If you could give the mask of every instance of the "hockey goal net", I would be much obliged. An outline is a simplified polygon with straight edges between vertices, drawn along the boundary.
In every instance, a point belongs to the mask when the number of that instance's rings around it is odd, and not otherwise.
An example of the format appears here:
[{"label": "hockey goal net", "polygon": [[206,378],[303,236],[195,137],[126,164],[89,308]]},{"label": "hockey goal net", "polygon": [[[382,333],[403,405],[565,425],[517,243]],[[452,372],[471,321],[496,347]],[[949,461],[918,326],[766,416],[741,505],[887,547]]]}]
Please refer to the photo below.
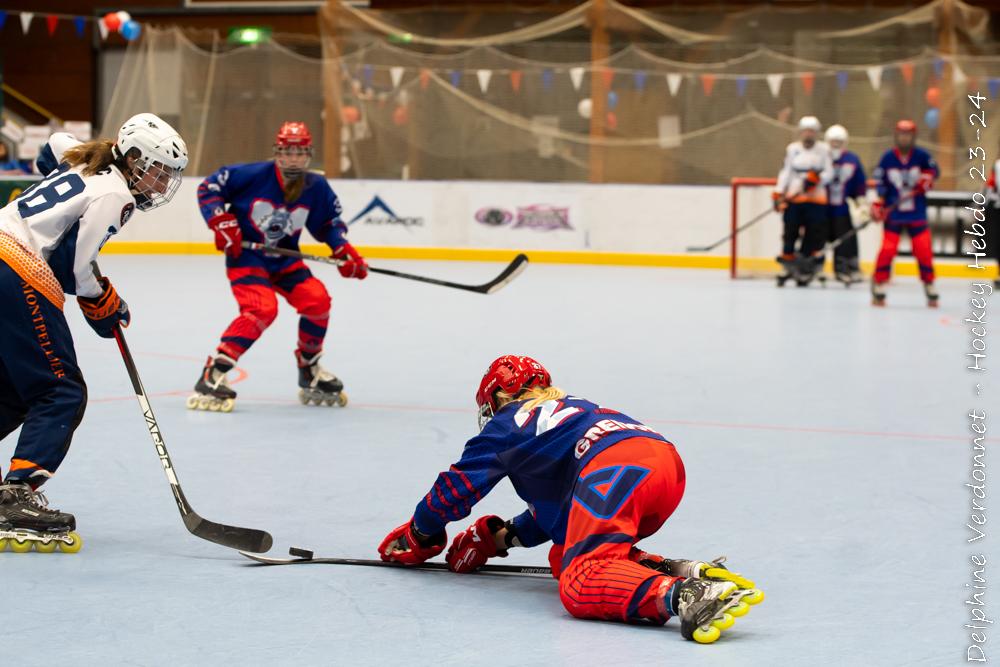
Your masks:
[{"label": "hockey goal net", "polygon": [[775,260],[781,249],[782,227],[782,216],[772,209],[772,196],[776,183],[776,178],[735,177],[731,179],[731,213],[730,230],[733,235],[730,241],[730,274],[732,278],[772,277],[778,274],[780,267]]}]

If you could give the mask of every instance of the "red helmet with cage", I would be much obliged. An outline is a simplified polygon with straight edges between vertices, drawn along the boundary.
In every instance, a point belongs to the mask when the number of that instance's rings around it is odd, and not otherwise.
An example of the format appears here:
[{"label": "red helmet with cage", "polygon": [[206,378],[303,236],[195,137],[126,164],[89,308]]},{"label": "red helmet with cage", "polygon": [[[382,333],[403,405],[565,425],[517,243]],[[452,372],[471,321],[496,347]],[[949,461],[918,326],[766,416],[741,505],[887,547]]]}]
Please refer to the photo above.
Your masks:
[{"label": "red helmet with cage", "polygon": [[914,121],[909,119],[901,119],[896,123],[895,128],[895,132],[904,132],[913,133],[915,136],[917,132],[917,127]]},{"label": "red helmet with cage", "polygon": [[304,122],[292,121],[287,121],[283,123],[278,132],[275,141],[275,147],[312,147],[312,137],[308,128]]},{"label": "red helmet with cage", "polygon": [[476,393],[476,403],[479,408],[480,428],[492,417],[497,407],[496,392],[502,390],[511,395],[516,395],[522,391],[534,387],[546,387],[551,385],[551,375],[538,361],[526,356],[512,355],[503,355],[492,362],[483,377]]}]

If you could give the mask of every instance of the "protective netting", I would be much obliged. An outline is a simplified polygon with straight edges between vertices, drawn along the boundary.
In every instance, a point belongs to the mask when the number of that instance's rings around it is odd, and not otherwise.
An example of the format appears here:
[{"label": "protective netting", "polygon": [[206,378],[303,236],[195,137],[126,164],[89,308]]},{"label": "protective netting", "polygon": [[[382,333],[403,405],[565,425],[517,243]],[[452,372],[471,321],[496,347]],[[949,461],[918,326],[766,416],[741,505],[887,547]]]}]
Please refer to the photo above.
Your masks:
[{"label": "protective netting", "polygon": [[641,11],[609,1],[592,0],[556,17],[524,12],[377,12],[332,3],[320,11],[321,42],[283,38],[251,47],[232,48],[209,34],[150,29],[130,50],[103,127],[106,135],[133,112],[150,110],[177,124],[192,150],[191,173],[204,173],[223,163],[267,157],[275,130],[284,119],[305,120],[318,138],[315,166],[324,166],[328,174],[370,178],[474,179],[662,183],[727,183],[733,175],[773,175],[799,116],[816,114],[824,124],[841,123],[851,131],[851,147],[871,166],[890,143],[892,126],[901,116],[917,119],[921,143],[936,153],[948,185],[968,174],[968,146],[982,145],[992,155],[1000,137],[994,122],[978,128],[967,120],[973,109],[965,94],[978,90],[991,99],[1000,87],[1000,67],[986,12],[952,0],[940,0],[911,11],[782,10],[764,6],[731,12]]}]

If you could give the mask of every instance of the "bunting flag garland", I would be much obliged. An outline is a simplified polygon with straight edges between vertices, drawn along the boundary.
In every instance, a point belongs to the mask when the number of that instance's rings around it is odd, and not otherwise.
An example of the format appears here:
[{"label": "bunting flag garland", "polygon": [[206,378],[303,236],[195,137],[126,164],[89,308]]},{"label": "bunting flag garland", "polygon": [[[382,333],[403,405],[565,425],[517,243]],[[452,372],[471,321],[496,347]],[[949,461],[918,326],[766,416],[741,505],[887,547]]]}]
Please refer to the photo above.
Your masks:
[{"label": "bunting flag garland", "polygon": [[639,70],[633,73],[633,81],[635,89],[641,92],[645,89],[647,77],[647,71]]},{"label": "bunting flag garland", "polygon": [[1000,92],[1000,78],[989,78],[988,83],[989,95],[991,100],[995,100]]},{"label": "bunting flag garland", "polygon": [[610,89],[614,78],[615,74],[614,70],[604,67],[601,70],[601,74],[605,87]]},{"label": "bunting flag garland", "polygon": [[883,70],[882,66],[871,66],[866,68],[867,75],[873,89],[873,90],[877,91],[880,89],[881,85]]},{"label": "bunting flag garland", "polygon": [[509,75],[512,88],[515,92],[519,92],[520,90],[522,78],[523,73],[519,70],[511,71]]},{"label": "bunting flag garland", "polygon": [[571,82],[575,91],[579,91],[580,89],[585,71],[585,67],[572,67],[569,71]]},{"label": "bunting flag garland", "polygon": [[[132,41],[138,38],[142,32],[142,25],[132,19],[130,14],[124,11],[108,12],[103,17],[57,13],[43,14],[47,33],[50,38],[55,37],[59,24],[63,19],[73,24],[75,34],[79,38],[84,37],[88,20],[97,24],[101,39],[105,40],[112,32],[118,33],[127,41]],[[0,9],[0,31],[5,27],[7,17],[11,13],[18,13],[22,34],[28,35],[37,12],[27,11]]]},{"label": "bunting flag garland", "polygon": [[676,96],[683,78],[681,74],[671,73],[666,75],[667,82],[669,91],[671,96]]},{"label": "bunting flag garland", "polygon": [[710,96],[712,92],[714,86],[715,80],[715,74],[701,74],[700,77],[703,93],[704,91],[705,96]]},{"label": "bunting flag garland", "polygon": [[0,28],[1,30],[4,26],[7,18],[7,11],[3,10],[0,10]]},{"label": "bunting flag garland", "polygon": [[913,63],[905,62],[900,65],[900,70],[903,78],[907,84],[912,84],[914,73],[914,67]]},{"label": "bunting flag garland", "polygon": [[73,21],[77,37],[83,37],[85,32],[86,20],[84,17],[75,17]]},{"label": "bunting flag garland", "polygon": [[34,14],[31,12],[22,12],[20,15],[20,20],[23,33],[26,34],[30,31],[30,25],[33,19]]},{"label": "bunting flag garland", "polygon": [[458,88],[460,84],[462,74],[460,70],[451,70],[449,73],[450,82],[453,87]]},{"label": "bunting flag garland", "polygon": [[488,90],[490,81],[493,73],[492,70],[482,69],[477,70],[476,74],[480,89],[483,94],[486,94]]},{"label": "bunting flag garland", "polygon": [[811,72],[800,73],[799,78],[807,95],[811,95],[813,90],[815,79],[815,74]]},{"label": "bunting flag garland", "polygon": [[389,72],[392,85],[394,89],[398,87],[402,79],[404,72],[404,68],[396,66],[390,68]]},{"label": "bunting flag garland", "polygon": [[431,70],[424,68],[420,70],[419,77],[419,84],[422,89],[426,89],[429,85],[431,74]]},{"label": "bunting flag garland", "polygon": [[56,30],[59,20],[57,16],[53,15],[46,15],[46,21],[49,37],[53,36]]},{"label": "bunting flag garland", "polygon": [[766,78],[770,91],[773,97],[777,97],[779,95],[782,82],[785,76],[781,74],[770,74],[766,76]]},{"label": "bunting flag garland", "polygon": [[836,75],[837,80],[839,89],[842,93],[847,87],[849,79],[849,73],[845,71],[838,71]]},{"label": "bunting flag garland", "polygon": [[743,76],[739,76],[736,80],[737,93],[742,98],[745,94],[748,82],[747,77]]},{"label": "bunting flag garland", "polygon": [[935,59],[933,63],[933,67],[934,73],[936,78],[940,79],[943,75],[945,61],[940,57]]},{"label": "bunting flag garland", "polygon": [[552,88],[554,74],[552,69],[546,68],[542,72],[542,82],[543,90],[547,91]]}]

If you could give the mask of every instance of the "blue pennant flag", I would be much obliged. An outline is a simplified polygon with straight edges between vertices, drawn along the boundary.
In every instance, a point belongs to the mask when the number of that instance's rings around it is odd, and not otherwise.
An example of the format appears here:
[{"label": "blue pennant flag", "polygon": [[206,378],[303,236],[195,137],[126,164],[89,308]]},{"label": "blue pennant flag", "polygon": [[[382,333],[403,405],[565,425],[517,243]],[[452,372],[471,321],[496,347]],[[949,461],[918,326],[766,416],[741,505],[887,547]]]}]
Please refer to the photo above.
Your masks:
[{"label": "blue pennant flag", "polygon": [[844,71],[838,71],[836,75],[837,80],[840,91],[842,91],[846,89],[848,82],[849,76],[848,72]]},{"label": "blue pennant flag", "polygon": [[934,73],[937,78],[942,78],[943,72],[945,61],[941,58],[936,58],[933,63],[933,69]]},{"label": "blue pennant flag", "polygon": [[374,69],[372,65],[367,64],[362,67],[362,77],[364,86],[367,88],[371,87],[373,80],[374,73]]},{"label": "blue pennant flag", "polygon": [[461,72],[458,70],[450,70],[449,75],[450,81],[453,87],[459,87],[461,79]]},{"label": "blue pennant flag", "polygon": [[736,80],[737,92],[740,97],[744,96],[747,86],[748,81],[746,76],[739,76]]},{"label": "blue pennant flag", "polygon": [[547,68],[542,70],[542,81],[543,89],[547,91],[550,89],[553,83],[553,70]]},{"label": "blue pennant flag", "polygon": [[7,12],[3,10],[0,10],[0,29],[2,29],[5,23],[7,16]]},{"label": "blue pennant flag", "polygon": [[990,78],[988,82],[989,93],[991,99],[996,99],[1000,90],[1000,78]]},{"label": "blue pennant flag", "polygon": [[633,76],[634,86],[636,90],[640,91],[644,91],[646,84],[647,76],[647,72],[642,70],[633,72]]},{"label": "blue pennant flag", "polygon": [[83,37],[86,24],[86,18],[82,17],[74,17],[74,24],[77,36],[79,37]]}]

